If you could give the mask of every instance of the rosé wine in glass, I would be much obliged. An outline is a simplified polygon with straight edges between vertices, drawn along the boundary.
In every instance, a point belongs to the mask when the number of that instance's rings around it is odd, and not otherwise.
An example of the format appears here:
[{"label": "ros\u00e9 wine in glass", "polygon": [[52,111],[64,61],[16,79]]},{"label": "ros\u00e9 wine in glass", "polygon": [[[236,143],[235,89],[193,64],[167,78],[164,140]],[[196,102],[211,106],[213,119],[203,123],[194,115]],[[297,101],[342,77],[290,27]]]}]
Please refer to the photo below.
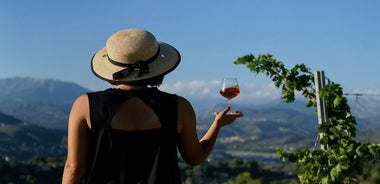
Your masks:
[{"label": "ros\u00e9 wine in glass", "polygon": [[224,78],[222,82],[222,86],[219,92],[222,96],[228,99],[228,107],[231,107],[231,99],[239,95],[240,94],[240,90],[239,85],[237,79],[238,78]]}]

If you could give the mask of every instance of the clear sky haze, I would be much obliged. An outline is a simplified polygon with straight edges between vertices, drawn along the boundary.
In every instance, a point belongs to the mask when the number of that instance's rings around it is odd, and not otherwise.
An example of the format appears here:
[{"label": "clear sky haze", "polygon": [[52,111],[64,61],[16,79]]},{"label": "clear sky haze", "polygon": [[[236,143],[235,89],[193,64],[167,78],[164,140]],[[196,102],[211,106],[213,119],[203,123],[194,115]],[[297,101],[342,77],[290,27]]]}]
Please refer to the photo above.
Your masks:
[{"label": "clear sky haze", "polygon": [[341,84],[347,92],[359,91],[363,93],[380,94],[380,54],[380,0],[322,0],[318,1],[306,0],[237,0],[233,1],[213,0],[174,1],[138,0],[63,0],[59,1],[29,0],[2,0],[0,4],[0,78],[19,77],[49,78],[76,83],[92,90],[102,89],[110,85],[94,77],[90,69],[90,60],[94,53],[104,46],[106,40],[113,32],[130,28],[141,28],[152,32],[158,40],[171,44],[179,50],[183,58],[177,70],[169,74],[165,79],[166,87],[177,93],[185,93],[190,91],[203,94],[214,93],[207,86],[216,85],[221,78],[229,76],[237,77],[241,85],[247,86],[245,94],[258,93],[259,88],[267,87],[270,82],[267,78],[250,73],[248,69],[241,65],[234,65],[233,61],[246,54],[272,54],[289,68],[297,64],[303,63],[313,70],[324,70],[327,77],[333,81]]}]

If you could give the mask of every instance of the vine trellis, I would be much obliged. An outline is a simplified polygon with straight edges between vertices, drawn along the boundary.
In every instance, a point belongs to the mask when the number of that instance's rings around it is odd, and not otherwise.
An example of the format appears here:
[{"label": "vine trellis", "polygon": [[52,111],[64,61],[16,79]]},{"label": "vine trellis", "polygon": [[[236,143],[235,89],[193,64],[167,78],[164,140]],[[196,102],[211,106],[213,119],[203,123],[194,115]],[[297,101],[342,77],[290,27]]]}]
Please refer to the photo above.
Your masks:
[{"label": "vine trellis", "polygon": [[[364,163],[380,161],[380,143],[360,143],[355,141],[356,131],[356,119],[351,113],[347,100],[340,84],[335,83],[328,79],[326,85],[317,93],[324,99],[328,118],[318,125],[317,132],[324,135],[318,142],[326,149],[311,149],[305,148],[295,152],[288,152],[281,148],[277,149],[277,156],[281,159],[299,163],[298,177],[301,183],[308,184],[346,184],[357,183],[358,176],[362,174]],[[317,106],[316,92],[314,81],[314,76],[310,69],[303,64],[299,64],[290,69],[285,68],[283,63],[270,54],[263,55],[261,54],[256,57],[252,53],[236,59],[233,64],[240,65],[245,65],[252,73],[257,74],[262,73],[271,78],[275,86],[282,90],[280,98],[287,103],[295,102],[295,92],[300,92],[308,100],[306,106],[307,107]],[[307,123],[316,123],[314,122],[304,122]]]}]

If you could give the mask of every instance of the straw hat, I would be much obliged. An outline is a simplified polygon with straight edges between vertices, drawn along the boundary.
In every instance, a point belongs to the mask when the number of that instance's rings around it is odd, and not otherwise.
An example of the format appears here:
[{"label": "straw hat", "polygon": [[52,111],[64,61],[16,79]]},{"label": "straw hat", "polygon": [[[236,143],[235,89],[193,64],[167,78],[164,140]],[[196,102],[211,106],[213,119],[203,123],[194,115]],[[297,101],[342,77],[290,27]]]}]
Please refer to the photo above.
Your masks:
[{"label": "straw hat", "polygon": [[95,75],[100,78],[107,81],[117,83],[135,83],[158,76],[167,74],[176,68],[180,61],[180,54],[174,47],[166,43],[160,42],[157,41],[153,34],[147,31],[139,29],[127,29],[115,33],[109,37],[106,43],[106,46],[97,52],[93,57],[91,63],[92,70]]}]

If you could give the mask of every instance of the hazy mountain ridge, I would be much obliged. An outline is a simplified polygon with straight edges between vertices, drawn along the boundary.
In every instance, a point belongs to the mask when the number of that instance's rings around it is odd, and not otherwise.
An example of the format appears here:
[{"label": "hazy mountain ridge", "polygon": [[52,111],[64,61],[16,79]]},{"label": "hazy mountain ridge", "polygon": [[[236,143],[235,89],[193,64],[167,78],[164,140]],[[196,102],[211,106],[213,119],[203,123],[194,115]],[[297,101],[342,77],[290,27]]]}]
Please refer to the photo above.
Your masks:
[{"label": "hazy mountain ridge", "polygon": [[[275,155],[276,150],[281,146],[290,150],[297,150],[301,148],[310,148],[314,146],[317,134],[316,129],[317,123],[317,117],[312,113],[307,112],[311,110],[301,110],[296,108],[299,104],[283,104],[279,101],[275,101],[268,104],[251,107],[251,106],[240,106],[235,103],[235,108],[243,112],[244,116],[233,124],[221,130],[215,152],[226,152],[229,154],[237,156],[251,158],[262,161],[267,160],[271,161],[276,160]],[[207,126],[202,126],[202,132],[206,131]]]},{"label": "hazy mountain ridge", "polygon": [[[75,98],[89,90],[73,83],[58,81],[50,79],[16,78],[10,79],[0,79],[0,93],[0,155],[11,155],[17,157],[30,157],[34,154],[53,155],[63,155],[65,151],[67,120],[71,105]],[[283,103],[280,99],[264,104],[233,103],[233,108],[243,112],[244,116],[233,124],[222,129],[219,136],[218,143],[213,154],[218,155],[228,154],[237,156],[250,157],[257,159],[273,159],[275,151],[279,146],[290,150],[294,150],[305,147],[310,148],[314,146],[317,134],[316,128],[318,123],[314,108],[305,108],[305,102],[301,100],[289,104]],[[358,113],[358,139],[366,141],[380,141],[380,136],[376,136],[380,126],[380,115],[374,112],[380,109],[379,101],[364,98],[360,101],[360,108],[352,108],[354,115]],[[213,105],[204,100],[200,101],[193,100],[195,108],[201,110],[197,115],[199,136],[203,134],[208,128],[213,119],[213,112],[224,108],[226,104],[219,104]]]},{"label": "hazy mountain ridge", "polygon": [[50,79],[40,79],[21,77],[16,78],[0,79],[0,112],[11,115],[25,121],[40,125],[45,127],[62,129],[66,129],[68,116],[73,101],[80,95],[90,90],[88,90],[74,83],[66,82]]}]

